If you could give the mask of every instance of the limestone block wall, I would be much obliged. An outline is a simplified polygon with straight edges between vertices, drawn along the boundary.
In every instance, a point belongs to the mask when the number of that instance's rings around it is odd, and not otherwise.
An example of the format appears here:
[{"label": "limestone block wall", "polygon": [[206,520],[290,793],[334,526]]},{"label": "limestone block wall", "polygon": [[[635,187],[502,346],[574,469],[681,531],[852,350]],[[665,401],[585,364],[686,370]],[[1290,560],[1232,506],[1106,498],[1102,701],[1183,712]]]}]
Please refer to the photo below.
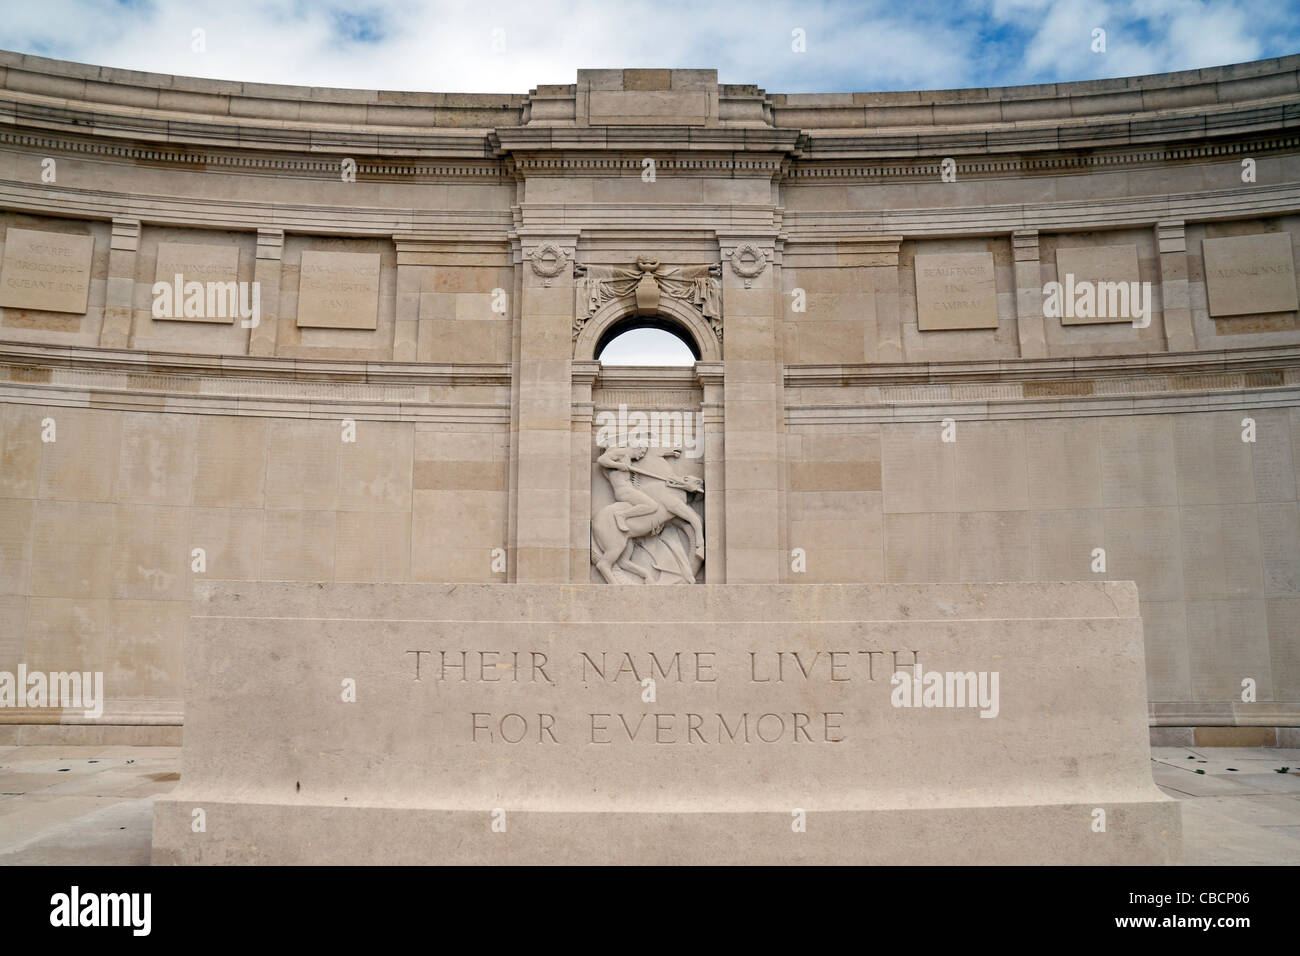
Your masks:
[{"label": "limestone block wall", "polygon": [[[1032,232],[1032,243],[1019,245],[1033,257],[1018,254],[1018,232],[995,237],[907,239],[828,243],[789,243],[784,250],[782,280],[785,302],[782,335],[785,361],[795,365],[875,363],[890,361],[953,362],[999,358],[1077,357],[1300,344],[1296,310],[1227,316],[1210,316],[1202,244],[1207,239],[1268,235],[1290,235],[1294,268],[1300,268],[1300,218],[1293,216],[1236,219],[1175,227],[1182,251],[1161,258],[1159,227]],[[1057,255],[1062,250],[1114,249],[1133,264],[1134,281],[1149,284],[1149,320],[1144,326],[1125,320],[1093,324],[1070,324],[1059,317],[1042,315],[1046,283],[1067,281],[1058,269]],[[996,328],[925,330],[919,329],[915,256],[960,256],[983,252],[992,257],[996,291]],[[801,296],[803,310],[795,310],[795,295]],[[1180,299],[1166,304],[1167,295]]]},{"label": "limestone block wall", "polygon": [[494,310],[494,301],[513,292],[514,270],[501,252],[459,257],[460,261],[422,269],[419,276],[418,304],[419,339],[417,361],[476,364],[509,362],[511,357],[510,317],[506,309]]},{"label": "limestone block wall", "polygon": [[[1101,578],[1137,581],[1145,630],[1149,694],[1157,720],[1198,723],[1266,721],[1293,712],[1300,695],[1300,516],[1296,496],[1300,441],[1300,408],[1244,407],[1228,411],[956,421],[948,443],[939,422],[790,425],[787,431],[789,544],[806,553],[806,571],[786,579],[825,582],[873,581],[1082,580]],[[1253,708],[1239,703],[1243,678],[1255,680],[1261,705]],[[1255,441],[1242,441],[1245,418],[1254,420]],[[1096,549],[1105,551],[1102,571]]]},{"label": "limestone block wall", "polygon": [[[594,414],[627,403],[701,412],[705,430],[705,581],[715,583],[1136,579],[1142,603],[1154,723],[1300,726],[1300,307],[1293,300],[1300,253],[1300,57],[1154,77],[991,90],[789,96],[717,81],[712,70],[579,70],[577,82],[503,96],[302,89],[141,74],[0,53],[0,256],[27,231],[92,240],[83,308],[35,307],[0,289],[0,665],[104,667],[114,723],[174,727],[181,719],[180,649],[194,548],[203,548],[207,580],[588,582]],[[669,265],[715,266],[722,314],[706,321],[695,304],[673,299],[656,317],[708,346],[693,371],[606,371],[595,360],[593,327],[635,316],[635,302],[607,303],[588,327],[580,266],[630,267],[643,254]],[[153,316],[153,282],[178,248],[261,288],[258,327]],[[1071,262],[1150,285],[1150,321],[1069,322],[1045,312],[1044,290]],[[74,714],[6,712],[0,721],[77,720]],[[1258,701],[1241,701],[1241,679],[1255,680]]]},{"label": "limestone block wall", "polygon": [[[340,417],[316,418],[166,411],[125,411],[91,402],[83,406],[3,403],[0,412],[0,669],[103,670],[107,699],[103,724],[176,725],[182,717],[183,650],[191,583],[197,579],[333,581],[501,581],[506,575],[493,570],[493,550],[505,546],[507,435],[505,422],[366,420],[356,409],[340,408]],[[5,710],[0,722],[80,722],[76,712]],[[355,414],[355,441],[343,441],[342,415]],[[203,571],[196,571],[194,549],[202,549]],[[55,441],[41,441],[52,420]]]}]

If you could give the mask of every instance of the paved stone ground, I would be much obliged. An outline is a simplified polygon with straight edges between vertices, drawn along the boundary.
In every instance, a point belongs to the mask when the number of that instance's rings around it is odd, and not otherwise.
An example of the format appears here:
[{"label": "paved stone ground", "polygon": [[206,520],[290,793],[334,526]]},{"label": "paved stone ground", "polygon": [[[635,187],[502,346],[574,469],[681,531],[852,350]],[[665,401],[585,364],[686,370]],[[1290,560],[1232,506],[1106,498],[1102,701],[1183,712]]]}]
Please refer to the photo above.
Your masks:
[{"label": "paved stone ground", "polygon": [[180,748],[137,746],[0,746],[0,864],[59,864],[78,865],[149,864],[153,800],[170,791],[179,779]]},{"label": "paved stone ground", "polygon": [[[1204,748],[1152,747],[1153,778],[1164,792],[1183,801],[1184,863],[1192,865],[1300,865],[1300,749],[1216,747]],[[1281,767],[1289,767],[1288,773],[1276,773]]]},{"label": "paved stone ground", "polygon": [[[148,864],[150,856],[152,802],[175,787],[179,768],[179,747],[108,747],[0,746],[0,865],[59,864],[89,865]],[[1192,864],[1300,864],[1300,749],[1158,747],[1152,750],[1153,777],[1164,792],[1183,801],[1185,863]],[[1285,765],[1289,773],[1274,772]]]}]

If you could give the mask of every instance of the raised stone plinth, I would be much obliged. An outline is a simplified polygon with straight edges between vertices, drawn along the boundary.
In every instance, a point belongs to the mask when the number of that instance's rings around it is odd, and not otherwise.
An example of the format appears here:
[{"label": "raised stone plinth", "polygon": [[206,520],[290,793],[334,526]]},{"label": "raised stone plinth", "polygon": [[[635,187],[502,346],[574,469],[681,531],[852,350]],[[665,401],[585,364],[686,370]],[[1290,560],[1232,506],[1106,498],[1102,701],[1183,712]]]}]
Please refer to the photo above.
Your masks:
[{"label": "raised stone plinth", "polygon": [[[209,582],[197,586],[187,647],[184,750],[180,786],[155,808],[154,861],[164,863],[1177,863],[1181,838],[1179,806],[1155,789],[1149,765],[1142,635],[1136,588],[1130,583],[843,585],[700,585],[662,589],[592,585],[332,584]],[[921,694],[911,694],[919,656]]]}]

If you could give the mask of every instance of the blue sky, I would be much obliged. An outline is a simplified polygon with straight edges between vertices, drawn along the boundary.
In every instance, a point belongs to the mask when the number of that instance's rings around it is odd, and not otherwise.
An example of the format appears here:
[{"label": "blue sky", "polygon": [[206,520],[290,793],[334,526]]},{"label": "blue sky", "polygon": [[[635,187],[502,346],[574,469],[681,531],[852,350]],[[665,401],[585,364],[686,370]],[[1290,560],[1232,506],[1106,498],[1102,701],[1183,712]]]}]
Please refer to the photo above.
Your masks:
[{"label": "blue sky", "polygon": [[[530,2],[382,0],[340,3],[323,0],[158,0],[4,0],[0,48],[137,70],[301,85],[413,90],[523,93],[541,83],[572,83],[578,67],[717,67],[723,82],[755,84],[772,92],[821,92],[976,87],[1089,79],[1188,69],[1300,52],[1300,0],[901,0],[844,2],[708,2],[704,0],[536,0]],[[1093,50],[1096,29],[1105,30],[1105,52]],[[203,30],[203,50],[194,50],[194,30]],[[803,52],[793,50],[798,29],[806,38]]]}]

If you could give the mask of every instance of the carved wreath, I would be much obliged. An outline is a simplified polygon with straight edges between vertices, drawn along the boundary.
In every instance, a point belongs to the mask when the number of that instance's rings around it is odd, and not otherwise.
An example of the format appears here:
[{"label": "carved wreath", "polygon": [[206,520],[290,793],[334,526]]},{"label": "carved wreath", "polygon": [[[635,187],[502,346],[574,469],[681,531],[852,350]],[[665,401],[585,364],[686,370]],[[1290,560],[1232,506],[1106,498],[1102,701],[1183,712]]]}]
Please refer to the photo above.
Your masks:
[{"label": "carved wreath", "polygon": [[530,255],[533,270],[537,275],[548,279],[557,276],[564,268],[568,253],[553,242],[546,242],[537,247]]},{"label": "carved wreath", "polygon": [[741,244],[735,249],[730,258],[731,267],[735,274],[747,280],[751,279],[762,273],[766,265],[766,257],[764,251],[753,243],[747,242]]}]

